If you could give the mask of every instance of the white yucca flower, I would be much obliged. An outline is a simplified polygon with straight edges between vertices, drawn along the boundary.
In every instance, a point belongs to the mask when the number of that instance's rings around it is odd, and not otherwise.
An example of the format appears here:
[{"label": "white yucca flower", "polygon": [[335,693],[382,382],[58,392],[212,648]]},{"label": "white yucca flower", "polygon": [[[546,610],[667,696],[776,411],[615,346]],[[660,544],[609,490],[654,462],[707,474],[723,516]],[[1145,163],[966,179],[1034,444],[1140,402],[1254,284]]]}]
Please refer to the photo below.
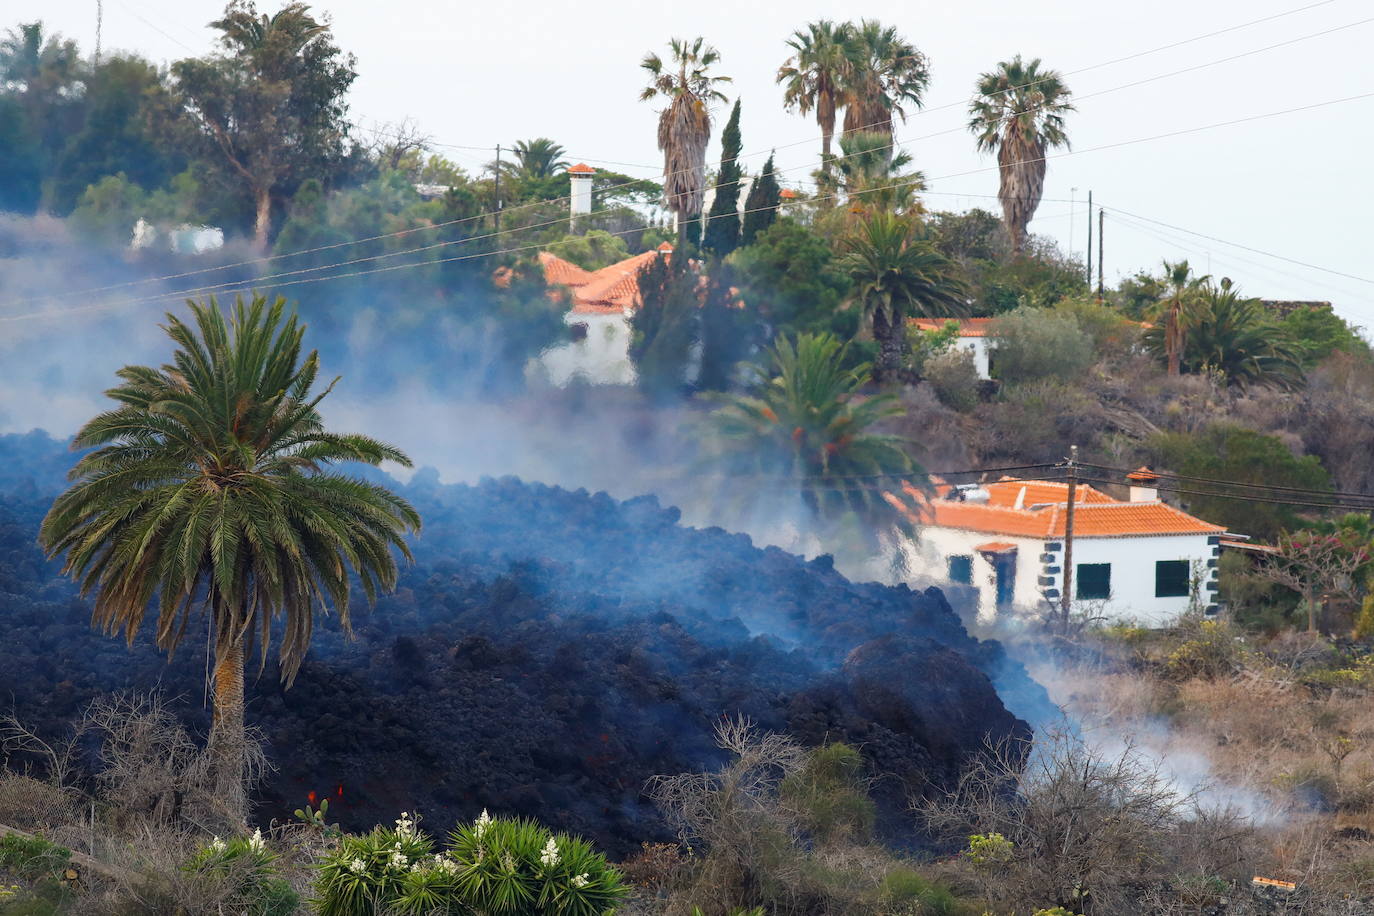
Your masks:
[{"label": "white yucca flower", "polygon": [[584,873],[578,875],[572,879],[571,883],[573,887],[580,889],[586,887],[590,883],[588,873]]},{"label": "white yucca flower", "polygon": [[353,858],[349,864],[350,870],[357,874],[363,874],[367,869],[366,863],[359,858]]},{"label": "white yucca flower", "polygon": [[541,862],[547,869],[557,865],[560,859],[554,837],[550,837],[545,846],[540,857]]},{"label": "white yucca flower", "polygon": [[484,808],[476,822],[475,827],[475,833],[478,839],[481,839],[493,819],[489,815],[487,810]]},{"label": "white yucca flower", "polygon": [[264,850],[266,846],[265,841],[262,835],[260,828],[256,828],[249,841],[250,845],[254,850],[259,851]]},{"label": "white yucca flower", "polygon": [[[400,816],[395,822],[397,833],[403,836],[412,837],[415,835],[415,820],[410,816],[409,812],[403,811]],[[416,816],[418,817],[418,811]]]},{"label": "white yucca flower", "polygon": [[392,868],[403,869],[407,867],[409,863],[408,857],[397,847],[393,852],[390,858],[390,864]]},{"label": "white yucca flower", "polygon": [[217,853],[226,851],[227,845],[218,835],[214,835],[208,848]]}]

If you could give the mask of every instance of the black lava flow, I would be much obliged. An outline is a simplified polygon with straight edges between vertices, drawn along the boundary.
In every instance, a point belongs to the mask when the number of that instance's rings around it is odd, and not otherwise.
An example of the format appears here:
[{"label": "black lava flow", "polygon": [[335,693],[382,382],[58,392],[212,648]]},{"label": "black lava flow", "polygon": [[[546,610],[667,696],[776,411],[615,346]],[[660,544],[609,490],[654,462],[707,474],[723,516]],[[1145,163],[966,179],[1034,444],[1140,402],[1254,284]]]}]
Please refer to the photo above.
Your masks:
[{"label": "black lava flow", "polygon": [[[330,816],[352,830],[392,821],[400,810],[422,811],[426,826],[441,832],[481,811],[527,816],[585,836],[616,856],[670,833],[643,788],[649,776],[717,767],[724,759],[711,740],[715,721],[740,714],[811,745],[841,739],[861,748],[876,783],[882,833],[891,843],[917,843],[907,799],[925,787],[947,785],[986,741],[1029,736],[1028,720],[1051,711],[1045,693],[995,642],[972,639],[940,591],[850,582],[825,557],[809,561],[722,530],[683,528],[675,511],[649,497],[625,501],[508,479],[442,487],[424,473],[402,491],[424,515],[425,526],[395,593],[354,615],[355,639],[343,639],[333,618],[322,621],[294,687],[284,690],[273,667],[251,671],[247,718],[263,734],[274,770],[257,794],[256,819],[286,818],[310,798],[331,798]],[[89,628],[89,606],[36,545],[37,528],[72,459],[62,443],[35,435],[0,437],[0,702],[46,735],[59,733],[90,699],[115,690],[158,689],[174,697],[189,724],[203,734],[207,724],[204,638],[191,635],[169,661],[142,632],[132,647]]]}]

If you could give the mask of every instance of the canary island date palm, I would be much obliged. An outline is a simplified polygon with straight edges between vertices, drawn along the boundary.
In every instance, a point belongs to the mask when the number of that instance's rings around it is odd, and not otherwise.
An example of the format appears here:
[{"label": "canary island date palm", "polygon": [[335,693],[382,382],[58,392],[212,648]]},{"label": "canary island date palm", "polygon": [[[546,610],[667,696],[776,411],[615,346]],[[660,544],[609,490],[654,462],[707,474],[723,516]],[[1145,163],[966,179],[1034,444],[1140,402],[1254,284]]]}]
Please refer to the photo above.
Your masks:
[{"label": "canary island date palm", "polygon": [[662,96],[668,104],[659,114],[657,138],[658,147],[664,156],[664,202],[676,216],[680,242],[687,238],[689,224],[699,219],[704,201],[706,152],[711,130],[711,105],[727,100],[716,85],[730,82],[730,78],[712,75],[709,71],[720,59],[718,51],[698,37],[691,41],[672,39],[670,43],[670,60],[666,62],[656,53],[647,54],[640,65],[650,74],[650,81],[639,97],[642,102]]},{"label": "canary island date palm", "polygon": [[191,305],[191,322],[169,314],[165,329],[175,346],[171,362],[160,367],[127,366],[116,373],[123,383],[105,393],[119,405],[93,418],[76,434],[73,448],[90,449],[71,470],[72,486],[55,500],[42,525],[40,539],[49,556],[65,555],[65,569],[94,600],[93,623],[111,634],[122,632],[131,644],[150,613],[156,645],[171,653],[182,640],[192,616],[207,617],[213,663],[213,717],[209,741],[218,789],[230,818],[244,817],[244,663],[255,644],[263,666],[275,631],[281,678],[290,685],[308,649],[316,615],[332,608],[346,633],[350,623],[350,573],[370,601],[396,584],[396,554],[410,557],[404,536],[421,525],[415,509],[389,489],[337,470],[341,462],[410,464],[403,452],[367,436],[327,431],[317,407],[334,385],[313,393],[319,368],[317,353],[302,354],[303,327],[282,301],[255,296],[248,305],[240,297],[227,317],[215,301]]},{"label": "canary island date palm", "polygon": [[1071,94],[1058,71],[1042,69],[1038,57],[1025,64],[1019,54],[1013,60],[1000,62],[996,70],[982,74],[977,85],[978,97],[971,103],[969,128],[977,136],[977,146],[980,151],[997,153],[1000,173],[999,196],[1007,230],[1012,240],[1013,254],[1019,255],[1024,249],[1028,226],[1042,198],[1048,149],[1070,146],[1064,127],[1064,116],[1074,109],[1069,100]]},{"label": "canary island date palm", "polygon": [[799,486],[805,503],[820,517],[833,519],[853,512],[861,518],[895,520],[882,492],[899,488],[902,480],[917,470],[899,438],[876,431],[877,424],[904,412],[892,394],[882,393],[865,397],[861,392],[871,368],[865,363],[847,367],[847,347],[830,334],[801,335],[794,342],[783,337],[769,353],[774,375],[756,394],[722,396],[711,421],[722,449],[721,460],[729,473],[746,475],[746,486],[756,490],[761,479],[781,477]]},{"label": "canary island date palm", "polygon": [[906,321],[913,317],[958,317],[968,309],[963,289],[955,277],[953,263],[943,255],[914,218],[883,211],[870,212],[841,242],[839,265],[849,276],[853,284],[851,303],[859,307],[870,324],[880,352],[872,375],[878,384],[899,378],[906,347]]},{"label": "canary island date palm", "polygon": [[841,85],[849,65],[847,41],[850,29],[849,25],[837,25],[828,19],[807,24],[805,30],[796,30],[786,44],[793,52],[778,71],[776,82],[784,86],[784,104],[787,110],[795,110],[806,116],[814,110],[817,123],[822,132],[822,170],[828,170],[832,154],[832,145],[841,94]]}]

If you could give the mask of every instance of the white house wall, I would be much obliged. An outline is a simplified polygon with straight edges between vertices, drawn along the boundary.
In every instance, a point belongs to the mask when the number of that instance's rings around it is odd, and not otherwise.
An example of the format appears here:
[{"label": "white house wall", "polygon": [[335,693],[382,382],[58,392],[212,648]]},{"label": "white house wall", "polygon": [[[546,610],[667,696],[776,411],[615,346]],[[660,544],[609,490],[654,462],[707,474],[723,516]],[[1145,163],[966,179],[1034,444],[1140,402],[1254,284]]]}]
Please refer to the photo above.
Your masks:
[{"label": "white house wall", "polygon": [[560,387],[566,386],[575,376],[582,376],[589,384],[620,385],[633,384],[636,376],[628,351],[630,336],[629,319],[622,314],[584,314],[569,312],[564,319],[568,325],[584,324],[588,330],[582,339],[569,341],[543,352],[538,360],[540,367],[550,383]]},{"label": "white house wall", "polygon": [[989,352],[986,337],[963,337],[958,340],[957,346],[971,354],[979,378],[986,380],[991,378]]},{"label": "white house wall", "polygon": [[[1191,597],[1155,598],[1155,562],[1184,559],[1201,579],[1198,584],[1200,603],[1204,606],[1215,603],[1215,590],[1206,588],[1214,573],[1217,548],[1206,534],[1110,538],[1081,536],[1074,540],[1074,564],[1111,563],[1111,599],[1106,601],[1074,600],[1075,612],[1096,612],[1114,621],[1132,621],[1148,626],[1165,626],[1190,609]],[[1062,588],[1063,542],[931,526],[921,528],[917,541],[904,540],[902,550],[914,577],[947,582],[949,556],[971,556],[972,584],[978,591],[978,620],[987,624],[998,618],[994,567],[988,558],[974,550],[978,545],[996,542],[1017,545],[1012,606],[1020,613],[1041,614],[1058,603],[1058,589]],[[1046,599],[1045,590],[1050,590],[1055,597]]]},{"label": "white house wall", "polygon": [[[1110,563],[1111,600],[1107,602],[1074,600],[1074,610],[1087,612],[1101,606],[1104,614],[1116,620],[1137,622],[1147,626],[1167,625],[1190,609],[1190,596],[1156,598],[1155,565],[1158,561],[1184,560],[1190,563],[1190,575],[1200,577],[1197,586],[1200,603],[1204,606],[1214,603],[1215,591],[1205,588],[1213,575],[1216,546],[1209,543],[1209,536],[1203,534],[1163,536],[1111,538],[1074,538],[1075,575],[1080,564]],[[1056,578],[1055,586],[1062,585],[1062,575]]]}]

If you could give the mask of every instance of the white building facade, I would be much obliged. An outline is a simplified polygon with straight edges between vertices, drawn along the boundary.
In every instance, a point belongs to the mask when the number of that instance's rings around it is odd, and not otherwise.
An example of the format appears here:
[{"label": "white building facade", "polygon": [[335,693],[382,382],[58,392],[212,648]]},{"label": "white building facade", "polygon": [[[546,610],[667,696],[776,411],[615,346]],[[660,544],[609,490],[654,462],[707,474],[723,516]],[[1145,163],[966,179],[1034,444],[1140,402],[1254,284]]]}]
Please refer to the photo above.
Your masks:
[{"label": "white building facade", "polygon": [[[919,527],[917,538],[901,544],[909,569],[926,578],[968,585],[976,591],[979,622],[992,623],[1012,617],[1037,617],[1060,608],[1065,581],[1067,485],[1059,482],[1005,479],[993,484],[968,488],[940,487],[934,499],[909,488],[899,500]],[[1217,612],[1217,566],[1225,530],[1160,502],[1152,488],[1133,487],[1131,500],[1119,501],[1092,487],[1078,485],[1074,509],[1073,567],[1071,609],[1075,614],[1155,627],[1168,625],[1190,610]]]},{"label": "white building facade", "polygon": [[993,318],[939,319],[920,318],[911,320],[911,325],[924,332],[934,332],[942,330],[949,323],[958,324],[958,336],[953,345],[955,349],[968,353],[972,359],[979,379],[987,380],[991,378],[991,362],[987,336],[991,328]]}]

